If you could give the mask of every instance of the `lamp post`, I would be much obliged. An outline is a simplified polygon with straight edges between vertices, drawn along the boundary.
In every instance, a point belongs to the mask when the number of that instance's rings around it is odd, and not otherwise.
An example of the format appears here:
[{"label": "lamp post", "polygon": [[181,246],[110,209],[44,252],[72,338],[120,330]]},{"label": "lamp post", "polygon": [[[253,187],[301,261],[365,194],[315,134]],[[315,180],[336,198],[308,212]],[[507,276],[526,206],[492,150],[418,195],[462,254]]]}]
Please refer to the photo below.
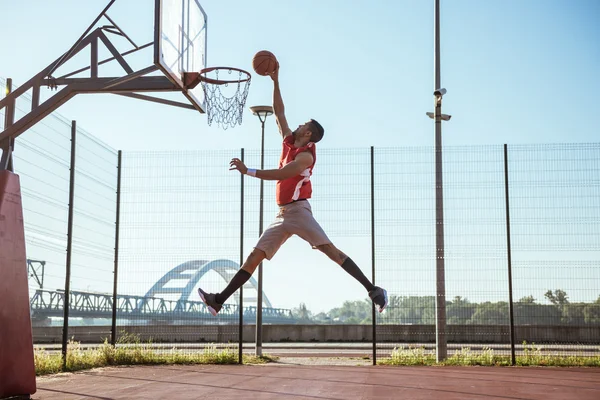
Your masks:
[{"label": "lamp post", "polygon": [[[263,292],[263,265],[261,261],[258,267],[258,279],[256,321],[255,352],[256,356],[262,356],[262,314]],[[273,114],[273,108],[270,106],[252,106],[250,109],[254,115],[258,116],[261,123],[262,130],[261,137],[261,158],[260,169],[264,169],[264,137],[265,123],[268,116]],[[260,181],[260,197],[259,220],[259,237],[263,232],[263,205],[264,183],[262,179]]]},{"label": "lamp post", "polygon": [[434,99],[434,113],[428,112],[426,114],[435,121],[435,163],[436,217],[436,334],[436,358],[438,362],[445,360],[447,356],[445,280],[444,235],[443,198],[442,149],[442,142],[441,129],[442,121],[449,121],[452,116],[441,113],[442,99],[447,91],[441,87],[440,56],[440,0],[434,0],[434,78],[435,82]]}]

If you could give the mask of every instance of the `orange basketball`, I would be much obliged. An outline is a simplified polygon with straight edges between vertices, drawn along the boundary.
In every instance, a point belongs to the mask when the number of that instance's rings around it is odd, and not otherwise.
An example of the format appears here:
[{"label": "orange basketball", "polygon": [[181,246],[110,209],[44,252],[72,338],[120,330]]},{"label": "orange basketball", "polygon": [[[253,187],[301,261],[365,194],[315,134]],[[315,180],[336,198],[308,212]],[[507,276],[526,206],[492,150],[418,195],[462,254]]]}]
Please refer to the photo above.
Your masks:
[{"label": "orange basketball", "polygon": [[276,58],[273,53],[263,50],[256,53],[252,61],[252,67],[256,73],[262,76],[266,76],[274,72],[277,68],[278,63]]}]

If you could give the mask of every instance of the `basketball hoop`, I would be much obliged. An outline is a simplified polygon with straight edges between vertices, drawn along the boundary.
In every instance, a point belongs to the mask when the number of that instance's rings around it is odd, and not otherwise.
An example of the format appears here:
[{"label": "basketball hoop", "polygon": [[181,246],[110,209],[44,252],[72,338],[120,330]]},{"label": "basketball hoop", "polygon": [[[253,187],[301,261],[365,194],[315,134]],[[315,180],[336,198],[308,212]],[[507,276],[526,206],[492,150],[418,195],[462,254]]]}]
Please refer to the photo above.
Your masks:
[{"label": "basketball hoop", "polygon": [[214,122],[218,125],[225,129],[242,123],[242,116],[250,84],[251,76],[248,72],[237,68],[229,67],[212,67],[201,70],[199,73],[184,73],[183,79],[186,89],[193,89],[200,82],[205,96],[205,107],[209,126]]}]

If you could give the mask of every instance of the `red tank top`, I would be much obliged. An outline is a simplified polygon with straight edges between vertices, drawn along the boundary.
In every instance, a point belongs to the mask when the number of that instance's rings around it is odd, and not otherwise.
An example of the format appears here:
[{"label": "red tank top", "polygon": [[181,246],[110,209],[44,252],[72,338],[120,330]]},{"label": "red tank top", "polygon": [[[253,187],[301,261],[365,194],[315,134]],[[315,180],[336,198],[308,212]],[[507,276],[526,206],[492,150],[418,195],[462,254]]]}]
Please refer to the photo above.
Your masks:
[{"label": "red tank top", "polygon": [[283,140],[282,147],[282,151],[279,163],[279,168],[281,168],[294,160],[299,153],[306,151],[310,152],[313,157],[313,163],[298,175],[287,179],[277,181],[276,186],[276,198],[277,204],[282,205],[301,199],[307,199],[311,197],[312,191],[312,187],[310,179],[314,165],[316,161],[316,150],[315,143],[310,142],[304,146],[297,148],[293,145],[295,140],[293,135],[289,135]]}]

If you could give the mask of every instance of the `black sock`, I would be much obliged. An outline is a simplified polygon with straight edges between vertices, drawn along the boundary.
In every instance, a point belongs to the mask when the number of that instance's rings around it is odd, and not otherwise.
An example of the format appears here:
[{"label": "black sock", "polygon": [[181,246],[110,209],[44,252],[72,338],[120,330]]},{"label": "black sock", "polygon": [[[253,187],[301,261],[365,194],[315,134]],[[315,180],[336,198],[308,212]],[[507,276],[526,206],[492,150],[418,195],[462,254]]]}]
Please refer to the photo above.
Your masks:
[{"label": "black sock", "polygon": [[234,276],[229,283],[225,289],[220,293],[216,294],[215,300],[220,304],[222,304],[238,289],[251,277],[250,273],[243,269],[240,269]]},{"label": "black sock", "polygon": [[342,264],[341,267],[363,285],[368,292],[372,290],[376,288],[363,273],[360,269],[353,261],[349,256]]}]

